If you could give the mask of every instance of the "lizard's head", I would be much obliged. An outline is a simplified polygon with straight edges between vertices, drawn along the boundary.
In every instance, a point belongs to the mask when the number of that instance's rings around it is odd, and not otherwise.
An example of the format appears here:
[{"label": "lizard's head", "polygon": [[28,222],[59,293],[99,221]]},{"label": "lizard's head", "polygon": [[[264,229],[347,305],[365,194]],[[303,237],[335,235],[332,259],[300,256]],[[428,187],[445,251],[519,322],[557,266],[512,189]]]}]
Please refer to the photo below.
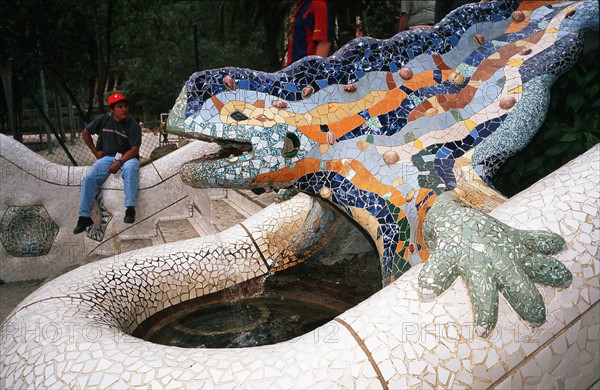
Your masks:
[{"label": "lizard's head", "polygon": [[[298,128],[309,123],[303,104],[295,109],[290,104],[258,88],[238,87],[238,83],[249,83],[248,73],[260,73],[237,68],[225,68],[193,74],[183,88],[169,117],[167,128],[169,132],[176,132],[184,136],[218,144],[221,150],[217,155],[205,156],[200,159],[183,164],[180,177],[189,185],[202,188],[216,187],[237,188],[282,188],[290,186],[301,174],[295,167],[320,144],[306,135]],[[285,170],[285,175],[274,175],[281,170]]]},{"label": "lizard's head", "polygon": [[[268,73],[238,68],[224,68],[197,72],[189,78],[169,116],[168,131],[219,144],[221,148],[219,155],[205,156],[182,166],[181,173],[184,182],[195,187],[263,188],[287,188],[299,180],[314,180],[314,173],[325,171],[339,171],[339,167],[364,154],[363,167],[393,166],[397,160],[393,152],[388,160],[384,154],[390,145],[407,145],[397,153],[403,171],[419,168],[422,176],[441,175],[418,185],[430,185],[436,192],[442,180],[444,190],[454,189],[455,181],[448,169],[434,172],[422,163],[407,160],[458,148],[453,138],[448,146],[436,139],[443,128],[458,127],[464,121],[470,131],[485,132],[508,117],[500,116],[481,123],[466,117],[472,113],[467,109],[477,90],[488,92],[490,110],[494,109],[489,84],[505,95],[518,96],[523,84],[549,72],[553,79],[568,69],[576,59],[581,45],[580,33],[597,22],[597,2],[590,1],[533,7],[527,3],[507,2],[507,7],[495,2],[471,4],[457,11],[433,28],[425,31],[401,33],[385,41],[364,37],[353,40],[329,58],[307,57],[278,72]],[[518,146],[496,156],[496,148],[485,148],[485,142],[478,146],[473,162],[474,166],[505,159],[523,146],[511,138],[510,142]],[[456,30],[456,22],[467,22],[483,26],[491,20],[503,20],[501,27],[510,28],[512,36],[499,27],[489,37],[465,32],[468,24]],[[511,85],[503,83],[520,63],[519,78]],[[512,14],[518,7],[525,19],[522,23],[514,21]],[[557,42],[536,45],[544,33]],[[530,58],[521,58],[529,47],[536,48]],[[490,78],[489,71],[503,66],[500,74]],[[481,143],[481,136],[469,142],[469,148]],[[487,178],[491,174],[481,168],[479,174]],[[495,57],[486,62],[480,60],[483,55]],[[498,60],[499,50],[510,53]],[[455,40],[440,40],[439,36],[452,36]],[[527,133],[521,137],[525,144],[530,138]],[[507,41],[496,41],[495,36]]]}]

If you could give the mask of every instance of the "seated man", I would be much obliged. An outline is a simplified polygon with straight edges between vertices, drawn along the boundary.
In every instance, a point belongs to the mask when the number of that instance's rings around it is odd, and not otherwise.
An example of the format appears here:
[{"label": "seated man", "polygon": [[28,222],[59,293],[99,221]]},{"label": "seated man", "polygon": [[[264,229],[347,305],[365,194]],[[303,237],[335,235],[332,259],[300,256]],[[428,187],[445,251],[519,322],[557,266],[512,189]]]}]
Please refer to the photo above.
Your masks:
[{"label": "seated man", "polygon": [[[100,115],[82,130],[82,138],[97,160],[87,172],[82,181],[79,216],[78,221],[73,233],[78,234],[83,232],[89,226],[93,224],[91,217],[91,208],[99,186],[103,183],[110,174],[115,174],[120,171],[124,181],[125,205],[126,209],[124,223],[135,223],[135,208],[139,177],[139,164],[138,155],[141,142],[141,126],[133,119],[128,117],[129,104],[125,96],[118,92],[112,94],[108,99],[110,114]],[[92,134],[98,134],[102,145],[99,151],[93,143]]]}]

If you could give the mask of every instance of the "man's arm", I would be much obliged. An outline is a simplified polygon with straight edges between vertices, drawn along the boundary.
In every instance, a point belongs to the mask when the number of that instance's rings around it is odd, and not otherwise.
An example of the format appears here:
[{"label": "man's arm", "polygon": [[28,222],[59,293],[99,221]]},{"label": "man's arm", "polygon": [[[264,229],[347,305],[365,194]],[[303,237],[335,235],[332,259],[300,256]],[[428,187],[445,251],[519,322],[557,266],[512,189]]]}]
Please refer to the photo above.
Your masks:
[{"label": "man's arm", "polygon": [[119,161],[120,159],[123,163],[132,158],[135,158],[139,153],[139,146],[133,146],[118,160],[115,160],[108,169],[109,173],[116,173],[121,169],[122,165]]},{"label": "man's arm", "polygon": [[405,12],[403,12],[400,14],[399,23],[399,27],[398,32],[406,31],[409,18],[409,14]]},{"label": "man's arm", "polygon": [[327,41],[320,41],[317,43],[316,50],[316,55],[319,56],[326,58],[328,56],[331,46],[331,41],[325,40]]},{"label": "man's arm", "polygon": [[100,159],[104,156],[104,152],[102,151],[97,150],[94,144],[93,139],[87,128],[84,128],[81,133],[82,134],[82,138],[84,141],[86,145],[94,155],[96,159]]}]

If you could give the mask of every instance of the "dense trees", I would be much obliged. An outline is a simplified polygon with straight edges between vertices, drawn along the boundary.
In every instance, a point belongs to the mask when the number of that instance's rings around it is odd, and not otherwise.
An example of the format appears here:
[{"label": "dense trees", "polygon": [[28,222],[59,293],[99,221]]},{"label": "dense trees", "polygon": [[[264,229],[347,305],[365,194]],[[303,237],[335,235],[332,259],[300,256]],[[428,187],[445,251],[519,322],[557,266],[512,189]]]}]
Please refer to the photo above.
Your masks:
[{"label": "dense trees", "polygon": [[[205,69],[224,66],[236,66],[269,71],[279,70],[285,47],[285,23],[293,4],[287,0],[155,0],[91,0],[80,2],[69,0],[13,0],[0,3],[3,22],[0,26],[0,51],[4,83],[12,75],[11,99],[16,99],[17,106],[23,93],[30,91],[39,97],[41,71],[43,70],[47,89],[70,99],[79,117],[85,121],[103,110],[104,93],[117,86],[131,96],[135,112],[156,116],[170,108],[184,81],[196,68]],[[385,32],[385,38],[394,35],[398,17],[388,11],[400,0],[363,0],[359,2],[331,1],[338,18],[339,34],[336,44],[340,47],[353,37],[356,16],[363,15],[363,24],[368,20],[374,21],[372,31],[383,34],[381,26],[390,25],[393,30]],[[6,94],[1,94],[3,118],[6,119]],[[364,17],[365,9],[372,17]]]}]

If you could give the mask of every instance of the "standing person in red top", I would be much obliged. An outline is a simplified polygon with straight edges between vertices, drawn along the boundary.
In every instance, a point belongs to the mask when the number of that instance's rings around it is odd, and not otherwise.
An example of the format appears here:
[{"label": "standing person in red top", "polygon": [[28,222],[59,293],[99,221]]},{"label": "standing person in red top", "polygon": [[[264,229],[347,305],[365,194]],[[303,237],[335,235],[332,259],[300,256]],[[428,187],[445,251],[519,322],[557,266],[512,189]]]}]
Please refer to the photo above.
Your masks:
[{"label": "standing person in red top", "polygon": [[333,16],[327,0],[297,0],[296,7],[294,12],[290,21],[290,34],[286,56],[286,66],[308,55],[317,55],[323,57],[327,57],[332,46],[334,26]]}]

